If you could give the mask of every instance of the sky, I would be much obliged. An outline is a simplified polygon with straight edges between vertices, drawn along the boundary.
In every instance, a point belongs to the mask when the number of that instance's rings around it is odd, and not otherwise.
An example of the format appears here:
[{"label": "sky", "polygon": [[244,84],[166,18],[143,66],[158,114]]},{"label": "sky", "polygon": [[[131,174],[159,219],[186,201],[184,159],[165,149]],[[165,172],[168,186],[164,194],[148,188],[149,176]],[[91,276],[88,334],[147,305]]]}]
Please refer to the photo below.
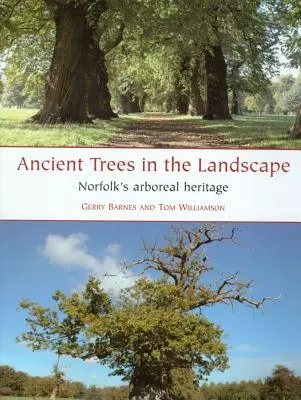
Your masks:
[{"label": "sky", "polygon": [[[0,222],[1,263],[0,276],[0,363],[35,376],[49,376],[56,357],[48,351],[33,352],[15,340],[26,328],[24,311],[17,309],[19,302],[25,298],[38,302],[45,306],[51,306],[51,296],[57,288],[69,294],[82,286],[90,275],[98,276],[106,289],[116,291],[131,284],[134,278],[121,274],[116,278],[103,278],[104,273],[116,274],[124,261],[130,262],[143,256],[142,241],[151,245],[163,243],[164,235],[170,232],[171,223],[94,222]],[[234,307],[220,306],[203,309],[202,313],[224,329],[223,339],[229,346],[230,368],[223,373],[214,371],[208,381],[221,382],[263,378],[270,375],[275,365],[284,364],[301,376],[301,355],[300,334],[301,330],[300,307],[301,264],[300,257],[301,224],[274,224],[231,223],[220,225],[228,233],[232,227],[238,227],[235,243],[223,242],[213,245],[206,250],[209,264],[215,268],[210,279],[214,279],[221,274],[225,276],[238,271],[243,280],[255,279],[251,295],[259,298],[265,296],[281,296],[280,300],[266,303],[259,311],[239,304]],[[85,362],[65,357],[60,364],[68,379],[102,387],[122,384],[119,377],[109,377],[110,369],[93,362]],[[189,223],[184,226],[197,227],[199,223]]]}]

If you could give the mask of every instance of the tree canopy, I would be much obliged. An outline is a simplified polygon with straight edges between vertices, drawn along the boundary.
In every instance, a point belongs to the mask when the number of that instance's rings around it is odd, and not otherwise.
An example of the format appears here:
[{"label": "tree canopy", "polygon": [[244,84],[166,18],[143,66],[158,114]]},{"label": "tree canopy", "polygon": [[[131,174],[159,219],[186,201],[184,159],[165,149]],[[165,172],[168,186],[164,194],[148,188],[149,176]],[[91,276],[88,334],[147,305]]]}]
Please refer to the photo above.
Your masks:
[{"label": "tree canopy", "polygon": [[104,1],[30,0],[12,2],[4,0],[1,9],[0,48],[5,54],[7,75],[12,79],[23,77],[27,90],[44,95],[44,105],[35,120],[39,122],[88,122],[95,118],[107,119],[116,116],[110,105],[111,97],[114,109],[124,112],[142,112],[146,103],[150,109],[162,109],[195,114],[210,118],[229,119],[228,92],[230,88],[233,113],[241,113],[240,100],[241,92],[256,94],[278,69],[278,51],[281,44],[294,66],[298,59],[298,6],[292,1],[280,0],[276,2],[252,0],[215,2],[195,0],[191,2],[162,0],[153,2],[117,0]]},{"label": "tree canopy", "polygon": [[160,392],[163,398],[170,398],[174,386],[173,377],[177,370],[187,371],[187,377],[193,389],[195,373],[198,379],[206,377],[214,369],[224,370],[228,366],[227,347],[222,340],[222,328],[208,320],[202,308],[216,304],[231,305],[241,303],[257,308],[273,298],[267,297],[257,300],[248,296],[248,292],[252,285],[252,281],[244,281],[239,279],[238,273],[230,274],[216,282],[208,284],[204,277],[213,269],[207,265],[206,247],[214,243],[234,240],[235,228],[227,235],[210,224],[197,229],[173,229],[164,247],[145,247],[146,254],[144,258],[125,265],[126,270],[134,269],[133,273],[139,275],[133,285],[117,294],[105,292],[97,279],[91,277],[83,290],[67,295],[58,290],[53,296],[57,308],[47,308],[26,299],[19,305],[28,312],[27,323],[30,329],[20,337],[34,350],[49,349],[60,355],[67,355],[87,360],[92,358],[110,367],[114,374],[120,375],[132,385],[131,397],[145,397],[150,390],[156,393]]}]

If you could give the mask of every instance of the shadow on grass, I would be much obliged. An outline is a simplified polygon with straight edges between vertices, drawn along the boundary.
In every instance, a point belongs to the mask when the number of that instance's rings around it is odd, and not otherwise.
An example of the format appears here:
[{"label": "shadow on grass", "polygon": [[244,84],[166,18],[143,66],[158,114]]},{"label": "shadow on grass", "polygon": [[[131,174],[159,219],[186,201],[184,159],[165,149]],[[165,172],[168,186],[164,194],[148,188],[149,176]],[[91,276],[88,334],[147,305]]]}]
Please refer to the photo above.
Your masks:
[{"label": "shadow on grass", "polygon": [[7,146],[12,146],[16,145],[25,146],[93,146],[105,144],[112,135],[120,133],[127,125],[133,123],[125,118],[108,121],[101,121],[97,120],[92,124],[56,124],[58,125],[47,124],[41,125],[30,121],[30,117],[37,111],[33,110],[8,110],[2,109],[0,112],[0,145]]}]

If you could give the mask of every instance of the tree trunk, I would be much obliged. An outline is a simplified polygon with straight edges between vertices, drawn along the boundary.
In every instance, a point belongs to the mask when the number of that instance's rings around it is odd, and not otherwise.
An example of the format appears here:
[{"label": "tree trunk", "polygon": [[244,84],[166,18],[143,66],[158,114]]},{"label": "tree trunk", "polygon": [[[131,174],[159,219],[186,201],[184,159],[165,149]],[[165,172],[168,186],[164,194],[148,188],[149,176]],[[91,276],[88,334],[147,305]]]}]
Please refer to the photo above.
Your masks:
[{"label": "tree trunk", "polygon": [[189,111],[190,115],[194,115],[199,116],[203,115],[205,111],[205,108],[203,100],[200,93],[200,78],[199,74],[200,66],[200,59],[196,59],[192,60],[192,67],[190,83],[190,96]]},{"label": "tree trunk", "polygon": [[233,88],[232,91],[233,96],[232,105],[231,113],[235,115],[241,115],[242,113],[241,108],[240,95],[239,91]]},{"label": "tree trunk", "polygon": [[213,46],[211,50],[205,50],[205,59],[206,81],[207,102],[206,103],[206,112],[203,118],[206,119],[231,119],[228,102],[227,81],[227,68],[221,46]]},{"label": "tree trunk", "polygon": [[57,395],[59,390],[59,385],[55,385],[53,389],[49,398],[49,400],[56,400]]},{"label": "tree trunk", "polygon": [[189,96],[186,94],[181,92],[177,94],[176,101],[176,109],[178,114],[184,114],[184,115],[188,114],[189,108]]},{"label": "tree trunk", "polygon": [[167,113],[173,112],[172,111],[173,107],[173,102],[172,98],[169,97],[169,99],[168,97],[164,105],[165,111]]},{"label": "tree trunk", "polygon": [[150,370],[143,373],[134,373],[134,374],[131,380],[131,388],[129,396],[129,400],[172,400],[171,396],[168,393],[168,388],[170,384],[167,377],[164,374],[155,372]]},{"label": "tree trunk", "polygon": [[113,111],[110,104],[111,96],[108,89],[108,76],[105,63],[105,56],[103,50],[101,50],[98,43],[91,34],[90,39],[91,41],[88,47],[87,61],[86,66],[87,92],[88,112],[92,118],[107,119],[119,117]]},{"label": "tree trunk", "polygon": [[89,122],[86,110],[85,97],[85,79],[86,57],[86,48],[89,30],[87,24],[85,14],[81,7],[75,8],[73,3],[66,5],[57,6],[55,13],[56,34],[56,38],[49,76],[46,84],[45,97],[43,108],[34,118],[34,120],[42,123]]},{"label": "tree trunk", "polygon": [[[88,116],[88,111],[97,118],[107,119],[114,115],[110,107],[110,97],[107,86],[107,76],[104,57],[96,42],[95,35],[96,23],[93,27],[87,17],[88,12],[84,5],[76,5],[72,2],[55,3],[55,8],[52,1],[44,0],[54,14],[56,29],[56,40],[49,75],[46,83],[44,104],[40,112],[34,116],[32,120],[42,123],[66,123],[70,122],[79,123],[92,122],[92,118]],[[99,4],[93,13],[96,21],[106,7]]]},{"label": "tree trunk", "polygon": [[147,94],[145,93],[143,93],[142,96],[139,97],[139,104],[140,112],[144,112],[145,110],[145,106],[147,98]]},{"label": "tree trunk", "polygon": [[122,113],[126,114],[131,113],[137,113],[141,112],[140,106],[139,103],[139,98],[131,93],[129,92],[125,93],[127,94],[121,94],[120,98],[120,102],[121,108]]},{"label": "tree trunk", "polygon": [[180,68],[180,73],[175,85],[175,104],[176,110],[178,114],[188,114],[189,108],[189,95],[188,78],[189,80],[188,74],[190,70],[190,60],[188,57],[184,57],[181,61]]},{"label": "tree trunk", "polygon": [[160,372],[153,369],[147,373],[147,369],[144,369],[144,374],[134,374],[131,380],[131,389],[129,397],[130,400],[183,400],[187,399],[194,400],[199,400],[200,396],[196,377],[192,369],[188,367],[181,368],[172,368],[170,371]]},{"label": "tree trunk", "polygon": [[296,119],[295,120],[294,124],[290,130],[290,134],[293,138],[297,139],[301,139],[301,105],[299,105],[297,111]]}]

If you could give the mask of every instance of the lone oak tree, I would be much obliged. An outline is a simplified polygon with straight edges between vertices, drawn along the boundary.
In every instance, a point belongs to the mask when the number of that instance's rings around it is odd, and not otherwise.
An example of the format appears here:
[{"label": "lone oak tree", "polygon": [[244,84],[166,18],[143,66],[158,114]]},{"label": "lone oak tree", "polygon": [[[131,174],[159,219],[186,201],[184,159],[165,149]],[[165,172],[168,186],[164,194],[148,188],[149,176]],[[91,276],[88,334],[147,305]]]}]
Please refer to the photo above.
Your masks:
[{"label": "lone oak tree", "polygon": [[[227,366],[227,347],[222,341],[222,329],[211,322],[203,315],[203,308],[217,304],[231,305],[241,303],[258,308],[271,298],[267,297],[257,300],[248,297],[247,292],[253,283],[239,280],[237,272],[215,283],[207,284],[203,283],[203,276],[210,271],[204,251],[206,246],[211,244],[234,239],[235,229],[228,236],[219,231],[213,226],[204,226],[198,229],[174,229],[172,236],[164,247],[145,247],[146,257],[125,266],[126,269],[138,268],[137,274],[140,276],[131,287],[119,293],[118,297],[105,292],[96,278],[90,278],[84,290],[68,296],[58,290],[53,297],[57,304],[57,309],[45,308],[38,304],[25,300],[20,304],[28,313],[27,323],[30,329],[20,337],[34,350],[51,349],[58,353],[87,360],[93,358],[110,367],[115,375],[120,375],[126,380],[130,381],[130,399],[160,399],[165,400],[181,398],[175,388],[175,380],[179,375],[186,376],[191,388],[194,384],[194,373],[198,379],[207,375],[214,369],[224,370]],[[153,271],[153,279],[145,275]]]}]

